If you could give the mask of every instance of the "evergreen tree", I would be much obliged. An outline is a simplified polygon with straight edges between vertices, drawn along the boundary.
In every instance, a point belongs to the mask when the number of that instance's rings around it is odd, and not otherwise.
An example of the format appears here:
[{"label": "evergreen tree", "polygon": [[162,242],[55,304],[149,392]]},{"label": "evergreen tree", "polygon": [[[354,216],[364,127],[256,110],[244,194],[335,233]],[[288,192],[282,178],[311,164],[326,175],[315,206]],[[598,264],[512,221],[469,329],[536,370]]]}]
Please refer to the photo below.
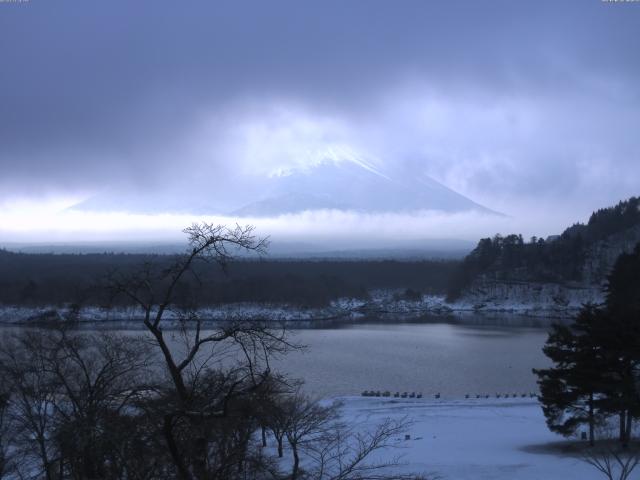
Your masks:
[{"label": "evergreen tree", "polygon": [[640,394],[637,387],[640,368],[640,243],[632,253],[620,255],[608,279],[606,302],[603,306],[585,305],[572,324],[568,326],[554,325],[543,350],[554,364],[551,368],[535,370],[540,388],[540,400],[550,430],[569,436],[574,433],[580,425],[589,424],[590,442],[594,440],[593,429],[598,421],[611,416],[619,416],[619,439],[626,448],[630,440],[634,420],[640,419]]},{"label": "evergreen tree", "polygon": [[603,312],[594,305],[586,305],[571,326],[555,325],[553,326],[543,350],[546,356],[552,360],[554,366],[547,369],[534,369],[540,389],[539,399],[550,430],[566,436],[573,435],[581,425],[587,425],[589,430],[589,442],[593,444],[595,427],[601,416],[599,407],[600,399],[598,392],[602,389],[603,379],[601,374],[602,358],[600,349],[591,332],[603,321]]},{"label": "evergreen tree", "polygon": [[617,260],[609,277],[606,292],[606,307],[608,322],[597,334],[603,350],[608,379],[604,393],[606,398],[605,407],[610,413],[619,415],[620,423],[620,438],[625,446],[629,443],[634,420],[640,418],[640,397],[636,386],[638,370],[640,369],[640,243],[632,253],[621,255]]}]

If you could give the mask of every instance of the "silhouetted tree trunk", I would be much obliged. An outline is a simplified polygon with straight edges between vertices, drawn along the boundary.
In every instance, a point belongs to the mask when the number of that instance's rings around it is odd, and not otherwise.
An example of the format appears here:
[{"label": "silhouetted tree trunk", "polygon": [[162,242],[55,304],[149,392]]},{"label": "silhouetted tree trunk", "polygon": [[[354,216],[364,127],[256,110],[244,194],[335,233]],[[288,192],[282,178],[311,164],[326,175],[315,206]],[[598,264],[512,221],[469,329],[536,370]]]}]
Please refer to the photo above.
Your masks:
[{"label": "silhouetted tree trunk", "polygon": [[294,462],[292,470],[291,480],[297,480],[298,476],[300,460],[297,445],[292,445],[292,451],[294,459]]},{"label": "silhouetted tree trunk", "polygon": [[283,437],[281,436],[279,437],[277,437],[277,442],[278,448],[277,446],[278,456],[280,458],[284,457],[283,456]]},{"label": "silhouetted tree trunk", "polygon": [[589,445],[594,446],[595,437],[594,434],[595,423],[594,402],[594,397],[593,393],[590,393],[588,407],[589,409],[588,414],[589,420],[588,424],[589,428]]}]

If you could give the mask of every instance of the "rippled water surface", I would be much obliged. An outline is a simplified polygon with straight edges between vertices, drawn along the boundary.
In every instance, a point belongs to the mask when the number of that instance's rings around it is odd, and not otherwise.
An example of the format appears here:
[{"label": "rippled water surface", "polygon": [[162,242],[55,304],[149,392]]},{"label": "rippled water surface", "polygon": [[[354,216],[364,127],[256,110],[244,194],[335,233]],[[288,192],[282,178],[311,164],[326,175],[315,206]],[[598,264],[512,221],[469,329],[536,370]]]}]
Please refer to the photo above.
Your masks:
[{"label": "rippled water surface", "polygon": [[318,395],[336,395],[357,394],[366,389],[398,391],[420,391],[426,394],[441,392],[443,396],[530,392],[536,389],[535,378],[530,369],[548,364],[541,350],[547,335],[546,329],[427,323],[423,324],[366,324],[337,329],[296,330],[294,340],[309,346],[306,352],[291,354],[276,363],[279,369],[305,380],[308,390]]},{"label": "rippled water surface", "polygon": [[[547,336],[547,329],[523,319],[514,317],[487,324],[482,318],[470,318],[452,323],[420,322],[413,323],[381,322],[292,330],[292,340],[307,347],[303,352],[294,352],[273,362],[274,369],[305,381],[305,389],[314,395],[327,396],[360,394],[363,390],[423,392],[426,396],[441,392],[443,397],[460,397],[466,395],[536,392],[536,381],[530,369],[549,365],[541,350]],[[134,335],[141,333],[125,329],[126,334]]]}]

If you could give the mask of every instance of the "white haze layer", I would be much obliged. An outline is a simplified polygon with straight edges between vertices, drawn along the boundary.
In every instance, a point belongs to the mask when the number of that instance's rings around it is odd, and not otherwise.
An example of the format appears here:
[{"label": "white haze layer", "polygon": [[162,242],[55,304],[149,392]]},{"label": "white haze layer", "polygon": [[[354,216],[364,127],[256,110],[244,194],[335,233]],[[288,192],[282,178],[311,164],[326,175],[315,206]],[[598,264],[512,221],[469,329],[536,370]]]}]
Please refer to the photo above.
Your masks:
[{"label": "white haze layer", "polygon": [[255,225],[258,236],[269,236],[274,242],[287,241],[309,242],[328,248],[364,248],[395,247],[407,241],[458,239],[472,241],[499,233],[519,232],[527,237],[532,235],[543,236],[557,233],[564,228],[563,219],[546,213],[538,217],[530,216],[525,219],[472,212],[450,213],[435,211],[396,214],[392,213],[367,214],[351,211],[326,210],[310,211],[271,218],[238,218],[219,216],[176,214],[135,214],[124,212],[85,212],[67,209],[76,200],[75,199],[50,199],[46,202],[13,202],[0,205],[0,238],[4,242],[31,242],[42,243],[96,241],[128,241],[177,242],[185,240],[181,230],[195,222],[232,225],[236,223]]}]

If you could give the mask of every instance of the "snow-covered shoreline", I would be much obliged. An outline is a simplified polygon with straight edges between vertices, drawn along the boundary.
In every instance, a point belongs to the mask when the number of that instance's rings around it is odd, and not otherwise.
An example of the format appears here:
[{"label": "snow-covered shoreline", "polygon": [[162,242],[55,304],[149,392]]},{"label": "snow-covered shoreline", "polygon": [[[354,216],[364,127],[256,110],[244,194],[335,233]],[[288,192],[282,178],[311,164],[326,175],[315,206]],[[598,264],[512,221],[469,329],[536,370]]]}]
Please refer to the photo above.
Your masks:
[{"label": "snow-covered shoreline", "polygon": [[[518,302],[505,298],[470,295],[452,303],[447,303],[444,296],[434,295],[423,295],[417,299],[406,299],[402,292],[389,290],[372,291],[368,299],[342,298],[325,307],[305,307],[283,304],[236,303],[204,308],[197,313],[203,321],[212,323],[231,320],[260,320],[305,325],[339,322],[354,322],[374,319],[390,321],[417,319],[446,320],[476,317],[517,317],[551,321],[570,318],[576,314],[582,304],[581,300],[588,301],[584,296],[565,303],[541,301],[537,299]],[[55,321],[76,315],[78,323],[109,326],[113,328],[125,328],[138,325],[144,316],[140,308],[104,308],[92,306],[84,307],[77,314],[67,306],[53,306],[31,307],[1,305],[0,310],[0,324],[15,325]],[[177,326],[181,317],[180,312],[167,310],[164,318]]]}]

